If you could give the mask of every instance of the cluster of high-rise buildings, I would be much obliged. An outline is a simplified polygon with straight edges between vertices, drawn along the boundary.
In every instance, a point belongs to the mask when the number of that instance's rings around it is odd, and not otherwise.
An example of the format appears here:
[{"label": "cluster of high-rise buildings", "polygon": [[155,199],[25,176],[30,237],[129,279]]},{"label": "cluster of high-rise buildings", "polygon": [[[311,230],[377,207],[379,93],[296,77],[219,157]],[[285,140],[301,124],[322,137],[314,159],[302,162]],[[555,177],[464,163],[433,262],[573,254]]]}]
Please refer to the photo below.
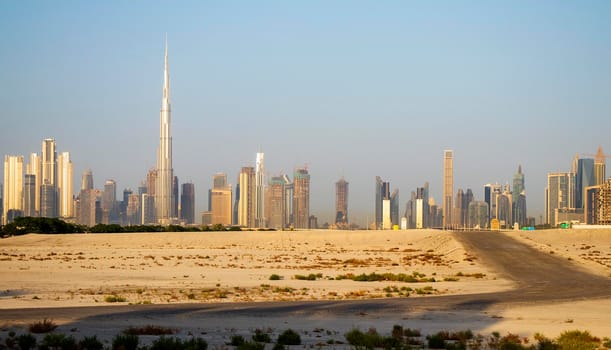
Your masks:
[{"label": "cluster of high-rise buildings", "polygon": [[72,182],[73,172],[73,165],[70,159],[70,152],[57,153],[55,139],[44,139],[42,143],[42,149],[41,154],[35,153],[31,154],[24,169],[24,156],[5,155],[4,159],[4,186],[2,191],[2,223],[6,224],[19,216],[35,216],[73,218],[75,211]]},{"label": "cluster of high-rise buildings", "polygon": [[487,229],[496,225],[500,228],[521,227],[534,224],[534,218],[527,218],[524,175],[520,165],[513,179],[513,188],[507,183],[504,187],[498,184],[488,184],[484,186],[484,201],[475,200],[472,189],[458,189],[454,196],[454,151],[445,149],[443,156],[443,200],[441,208],[429,194],[429,186],[428,182],[412,191],[410,198],[406,204],[404,214],[400,217],[399,198],[398,188],[390,192],[390,183],[376,176],[375,199],[375,220],[371,226],[376,229],[410,229],[433,228],[460,229]]},{"label": "cluster of high-rise buildings", "polygon": [[[113,180],[106,180],[102,189],[95,189],[92,170],[86,170],[82,175],[80,191],[74,196],[73,179],[73,166],[69,152],[56,152],[56,139],[50,138],[42,140],[41,154],[31,153],[26,163],[23,156],[5,155],[4,160],[4,185],[0,184],[0,205],[1,221],[4,225],[19,216],[55,217],[89,226],[99,223],[126,225],[149,224],[195,224],[195,189],[193,183],[183,183],[181,187],[172,165],[170,82],[167,41],[166,39],[162,96],[160,115],[160,133],[156,167],[149,171],[137,190],[125,189],[121,198],[117,198],[117,183]],[[443,189],[441,206],[430,196],[428,182],[412,191],[403,212],[400,205],[398,188],[391,191],[390,183],[378,176],[375,180],[375,214],[371,227],[377,229],[413,229],[426,228],[477,229],[534,226],[534,218],[527,216],[524,174],[520,165],[511,185],[489,184],[484,185],[483,201],[476,200],[472,189],[454,191],[454,152],[446,149],[443,154]],[[294,169],[292,181],[286,173],[266,179],[264,153],[257,152],[254,166],[242,166],[234,189],[223,172],[213,176],[213,185],[208,194],[208,211],[201,213],[202,224],[236,225],[251,228],[318,228],[317,218],[310,214],[310,176],[307,167]],[[545,223],[555,227],[564,222],[577,222],[591,224],[611,224],[611,179],[605,179],[605,155],[600,147],[597,154],[586,158],[575,157],[569,172],[549,173],[545,193]],[[348,182],[342,177],[336,184],[334,228],[349,228],[348,203]]]},{"label": "cluster of high-rise buildings", "polygon": [[264,161],[264,153],[260,152],[256,155],[256,167],[248,166],[242,167],[237,179],[235,188],[227,182],[227,175],[223,173],[213,175],[213,186],[208,193],[208,211],[202,213],[202,224],[207,225],[233,225],[251,228],[272,228],[276,229],[293,228],[317,228],[316,216],[310,215],[310,176],[307,167],[295,169],[292,182],[287,174],[276,175],[266,181]]},{"label": "cluster of high-rise buildings", "polygon": [[606,179],[606,156],[600,146],[595,155],[574,156],[569,172],[557,172],[549,173],[547,177],[547,186],[545,190],[545,223],[554,227],[564,223],[606,224],[611,224],[611,179]]},{"label": "cluster of high-rise buildings", "polygon": [[160,137],[156,168],[150,170],[135,194],[131,189],[124,189],[122,198],[117,199],[117,186],[115,180],[105,180],[103,190],[94,188],[93,174],[91,170],[83,172],[80,191],[74,197],[73,186],[73,166],[69,152],[56,153],[56,140],[51,138],[43,140],[41,154],[32,153],[26,166],[24,176],[24,157],[6,155],[4,161],[4,185],[0,193],[2,197],[2,223],[6,224],[18,216],[55,217],[89,226],[99,223],[127,225],[146,224],[195,224],[195,209],[194,186],[191,182],[182,184],[182,194],[179,201],[179,189],[178,178],[173,174],[172,157],[170,86],[168,52],[166,43],[162,100],[160,115]]}]

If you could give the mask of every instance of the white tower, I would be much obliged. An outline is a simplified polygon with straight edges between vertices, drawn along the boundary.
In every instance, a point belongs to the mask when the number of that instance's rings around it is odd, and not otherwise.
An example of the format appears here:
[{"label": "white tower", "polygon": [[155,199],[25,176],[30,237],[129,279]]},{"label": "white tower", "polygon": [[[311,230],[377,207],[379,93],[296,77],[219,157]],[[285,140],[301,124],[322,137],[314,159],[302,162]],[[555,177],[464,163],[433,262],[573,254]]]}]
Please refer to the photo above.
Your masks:
[{"label": "white tower", "polygon": [[172,187],[173,182],[172,153],[171,122],[170,89],[167,36],[166,38],[164,76],[162,102],[160,113],[160,141],[157,156],[157,173],[155,197],[155,205],[158,224],[169,225],[172,220],[172,204],[174,201]]},{"label": "white tower", "polygon": [[264,163],[264,153],[258,152],[256,156],[256,168],[255,191],[255,222],[257,227],[265,227],[266,223],[264,206],[265,200],[265,186]]}]

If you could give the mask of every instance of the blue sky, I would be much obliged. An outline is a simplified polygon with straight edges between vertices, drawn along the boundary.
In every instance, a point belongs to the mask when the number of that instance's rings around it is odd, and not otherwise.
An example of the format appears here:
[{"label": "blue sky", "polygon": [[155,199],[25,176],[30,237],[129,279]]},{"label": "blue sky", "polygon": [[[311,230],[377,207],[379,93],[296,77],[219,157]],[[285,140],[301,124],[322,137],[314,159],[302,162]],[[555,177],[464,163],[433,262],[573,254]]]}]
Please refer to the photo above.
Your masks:
[{"label": "blue sky", "polygon": [[201,1],[173,3],[148,1],[26,1],[0,2],[0,100],[1,105],[0,154],[27,154],[40,151],[41,139],[55,136],[59,151],[70,151],[75,165],[75,184],[78,189],[82,170],[92,168],[96,188],[112,177],[120,188],[136,188],[154,162],[158,141],[165,32],[169,36],[175,174],[183,181],[195,182],[197,211],[206,210],[206,195],[214,172],[226,172],[234,185],[240,167],[253,164],[259,147],[266,153],[266,168],[272,176],[307,163],[311,173],[311,213],[319,216],[321,222],[333,219],[335,182],[342,174],[350,184],[350,216],[359,224],[372,219],[375,175],[379,175],[400,190],[402,212],[410,192],[428,180],[433,197],[440,202],[443,149],[455,150],[455,188],[472,188],[477,199],[482,199],[484,183],[508,183],[521,163],[525,174],[529,215],[539,217],[543,210],[543,196],[547,172],[568,170],[575,153],[594,153],[599,145],[611,153],[609,132],[611,125],[611,1]]}]

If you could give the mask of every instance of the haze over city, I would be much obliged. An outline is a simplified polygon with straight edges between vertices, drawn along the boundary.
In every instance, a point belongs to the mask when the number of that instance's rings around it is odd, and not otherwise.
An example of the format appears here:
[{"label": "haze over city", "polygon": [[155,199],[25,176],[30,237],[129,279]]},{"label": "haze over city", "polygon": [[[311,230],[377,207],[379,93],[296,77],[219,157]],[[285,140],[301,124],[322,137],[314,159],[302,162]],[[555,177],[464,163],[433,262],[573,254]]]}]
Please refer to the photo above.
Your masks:
[{"label": "haze over city", "polygon": [[25,155],[39,151],[42,138],[56,138],[58,151],[69,151],[74,165],[75,195],[84,169],[92,169],[96,189],[108,179],[115,179],[118,189],[136,188],[156,164],[165,38],[168,34],[172,96],[173,169],[180,182],[194,182],[196,191],[196,216],[207,208],[207,193],[215,173],[223,171],[234,186],[241,166],[254,166],[256,151],[264,151],[268,178],[307,165],[311,176],[310,213],[319,216],[319,223],[334,221],[335,183],[342,175],[350,182],[349,219],[361,225],[373,221],[375,176],[390,182],[391,189],[399,188],[402,213],[411,191],[429,181],[432,196],[440,205],[442,192],[443,149],[454,149],[454,190],[471,188],[477,200],[482,200],[485,183],[509,183],[520,164],[525,175],[529,217],[543,214],[544,190],[549,172],[569,170],[574,154],[593,154],[599,146],[611,151],[608,141],[611,104],[611,29],[608,21],[611,5],[604,1],[572,2],[550,1],[492,4],[481,2],[311,2],[207,2],[178,6],[149,2],[61,3],[32,2],[0,3],[0,46],[0,96],[5,124],[0,133],[0,153]]}]

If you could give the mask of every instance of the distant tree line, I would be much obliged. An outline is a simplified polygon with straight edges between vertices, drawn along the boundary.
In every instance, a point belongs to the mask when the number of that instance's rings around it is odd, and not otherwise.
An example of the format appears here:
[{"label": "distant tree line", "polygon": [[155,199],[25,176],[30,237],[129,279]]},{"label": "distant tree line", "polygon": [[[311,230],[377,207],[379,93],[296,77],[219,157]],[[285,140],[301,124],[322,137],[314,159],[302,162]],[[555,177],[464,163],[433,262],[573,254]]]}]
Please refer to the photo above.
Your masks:
[{"label": "distant tree line", "polygon": [[22,235],[30,233],[55,234],[78,233],[124,233],[147,232],[201,232],[224,231],[241,231],[241,227],[233,226],[226,227],[220,224],[199,227],[191,226],[187,227],[178,225],[160,226],[162,225],[143,225],[123,226],[115,224],[100,224],[90,227],[66,222],[57,218],[29,217],[16,217],[14,221],[6,225],[0,227],[0,233],[2,237],[6,237]]}]

